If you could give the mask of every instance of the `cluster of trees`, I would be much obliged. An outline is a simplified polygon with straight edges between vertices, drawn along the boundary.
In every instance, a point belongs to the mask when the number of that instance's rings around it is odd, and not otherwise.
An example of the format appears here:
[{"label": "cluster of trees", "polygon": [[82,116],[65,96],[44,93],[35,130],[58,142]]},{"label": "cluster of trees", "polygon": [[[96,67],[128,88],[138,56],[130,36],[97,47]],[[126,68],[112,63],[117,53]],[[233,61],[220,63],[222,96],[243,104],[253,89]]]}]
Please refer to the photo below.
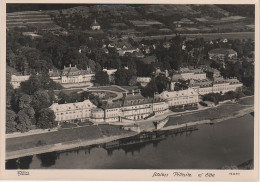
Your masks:
[{"label": "cluster of trees", "polygon": [[247,87],[247,91],[252,93],[249,95],[254,94],[254,64],[247,61],[248,60],[242,59],[241,61],[233,62],[228,61],[223,64],[223,63],[212,62],[211,67],[215,68],[219,70],[220,70],[221,74],[224,78],[237,77],[237,79],[243,83],[243,85]]},{"label": "cluster of trees", "polygon": [[[58,84],[54,82],[46,75],[41,74],[39,75],[32,74],[29,79],[29,80],[21,83],[21,87],[18,89],[13,89],[9,82],[7,82],[6,93],[7,97],[6,102],[6,132],[9,133],[18,131],[21,132],[25,132],[35,127],[44,129],[51,128],[55,127],[56,125],[54,112],[47,108],[55,101],[56,101],[53,89],[61,89],[62,87]],[[11,75],[7,75],[8,77]],[[10,78],[6,79],[9,80]]]},{"label": "cluster of trees", "polygon": [[141,94],[146,97],[153,97],[156,93],[160,93],[159,94],[165,90],[168,89],[170,82],[168,78],[163,75],[160,75],[156,77],[152,77],[151,81],[143,88]]},{"label": "cluster of trees", "polygon": [[58,94],[58,99],[57,99],[59,104],[69,103],[80,102],[84,101],[84,100],[88,99],[94,104],[98,106],[102,104],[101,103],[99,97],[94,95],[90,92],[86,91],[84,91],[80,93],[76,92],[72,92],[68,94],[67,94],[62,91]]},{"label": "cluster of trees", "polygon": [[219,104],[220,101],[229,100],[238,99],[244,96],[245,96],[241,89],[238,89],[236,92],[232,91],[227,92],[223,94],[217,93],[211,93],[203,95],[203,101],[210,101],[215,103],[216,105]]}]

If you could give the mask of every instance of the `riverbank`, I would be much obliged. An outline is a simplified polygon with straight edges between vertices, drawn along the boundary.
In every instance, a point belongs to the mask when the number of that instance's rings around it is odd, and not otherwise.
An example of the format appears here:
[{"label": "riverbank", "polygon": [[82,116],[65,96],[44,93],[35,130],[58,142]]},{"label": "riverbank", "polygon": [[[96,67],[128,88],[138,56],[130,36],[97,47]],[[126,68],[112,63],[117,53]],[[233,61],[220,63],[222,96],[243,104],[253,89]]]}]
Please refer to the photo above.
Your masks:
[{"label": "riverbank", "polygon": [[120,139],[137,135],[138,133],[130,133],[128,134],[121,135],[117,136],[114,136],[103,138],[96,139],[84,141],[82,140],[78,140],[69,142],[59,143],[51,145],[47,145],[45,146],[32,148],[20,150],[15,151],[6,153],[6,160],[33,155],[50,152],[67,150],[76,148],[88,146],[100,144],[109,142]]},{"label": "riverbank", "polygon": [[[56,151],[68,150],[70,149],[104,143],[119,139],[137,135],[137,132],[130,131],[126,131],[121,128],[123,126],[113,125],[104,124],[102,125],[91,126],[85,127],[75,128],[57,131],[52,131],[52,132],[12,138],[6,138],[6,160],[11,159],[32,155]],[[244,105],[237,103],[227,102],[215,107],[211,108],[207,108],[200,110],[190,112],[182,113],[169,113],[171,116],[168,122],[162,130],[168,130],[175,129],[187,126],[215,123],[221,122],[229,119],[243,116],[253,111],[254,110],[252,105]],[[148,122],[140,122],[139,124],[144,126],[148,126],[149,129],[153,125],[151,121]],[[151,131],[154,129],[146,130],[147,131]],[[254,100],[254,97],[250,98]],[[165,115],[161,117],[167,117]]]}]

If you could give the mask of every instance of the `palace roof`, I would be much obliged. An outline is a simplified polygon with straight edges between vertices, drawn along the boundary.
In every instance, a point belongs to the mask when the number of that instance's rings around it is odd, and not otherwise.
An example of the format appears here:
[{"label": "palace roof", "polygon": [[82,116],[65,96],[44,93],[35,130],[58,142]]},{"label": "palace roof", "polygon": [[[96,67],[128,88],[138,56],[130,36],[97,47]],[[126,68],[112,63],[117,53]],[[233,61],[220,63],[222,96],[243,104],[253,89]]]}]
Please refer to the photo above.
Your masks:
[{"label": "palace roof", "polygon": [[53,110],[54,112],[58,112],[71,111],[76,110],[89,109],[96,108],[96,106],[89,100],[85,100],[82,102],[69,103],[63,104],[53,103],[49,108]]}]

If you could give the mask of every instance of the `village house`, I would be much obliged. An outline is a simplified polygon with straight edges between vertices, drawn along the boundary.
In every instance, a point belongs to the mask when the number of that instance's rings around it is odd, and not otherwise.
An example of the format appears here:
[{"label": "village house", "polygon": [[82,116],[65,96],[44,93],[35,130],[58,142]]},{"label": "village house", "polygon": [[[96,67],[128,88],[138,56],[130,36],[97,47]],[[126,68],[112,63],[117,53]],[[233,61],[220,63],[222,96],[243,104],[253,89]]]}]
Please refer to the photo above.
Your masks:
[{"label": "village house", "polygon": [[117,42],[114,47],[115,47],[119,55],[120,56],[124,56],[126,52],[127,53],[132,53],[141,51],[138,49],[140,48],[134,48],[130,43],[126,42]]}]

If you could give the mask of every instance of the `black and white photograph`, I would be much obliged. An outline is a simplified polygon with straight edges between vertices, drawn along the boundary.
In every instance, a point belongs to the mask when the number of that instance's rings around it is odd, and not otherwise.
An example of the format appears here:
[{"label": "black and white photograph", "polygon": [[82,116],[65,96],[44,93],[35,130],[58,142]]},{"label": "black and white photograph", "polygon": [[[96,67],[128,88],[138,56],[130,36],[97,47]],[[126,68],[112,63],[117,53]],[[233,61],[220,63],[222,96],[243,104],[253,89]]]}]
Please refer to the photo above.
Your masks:
[{"label": "black and white photograph", "polygon": [[[4,167],[6,171],[22,170],[21,175],[26,175],[22,171],[41,170],[45,171],[66,169],[81,170],[153,170],[150,177],[155,178],[169,175],[154,169],[167,170],[187,170],[252,171],[258,168],[258,154],[255,147],[256,118],[255,107],[256,98],[255,64],[258,64],[255,57],[255,41],[256,4],[187,4],[97,3],[9,3],[7,0],[5,16],[5,52],[5,86],[0,88],[5,91],[5,108],[3,108],[5,119],[4,129],[5,143]],[[180,173],[176,175],[189,175]]]}]

